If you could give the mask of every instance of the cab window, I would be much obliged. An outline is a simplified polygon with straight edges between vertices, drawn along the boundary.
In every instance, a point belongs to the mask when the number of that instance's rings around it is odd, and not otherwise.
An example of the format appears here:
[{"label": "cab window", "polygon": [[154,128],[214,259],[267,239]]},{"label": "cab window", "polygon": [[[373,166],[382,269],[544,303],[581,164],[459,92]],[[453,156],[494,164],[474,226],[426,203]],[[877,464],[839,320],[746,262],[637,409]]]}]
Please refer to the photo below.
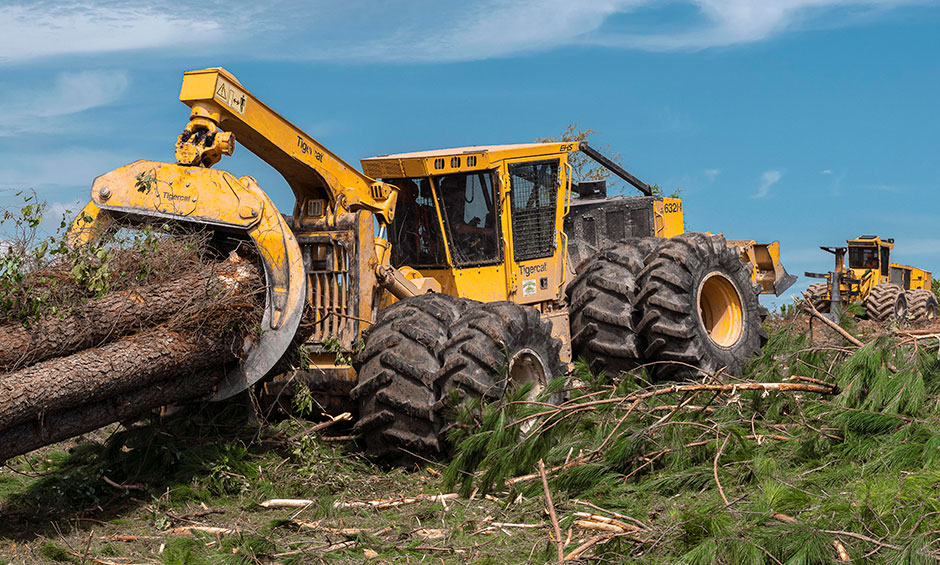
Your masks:
[{"label": "cab window", "polygon": [[[887,247],[881,247],[881,276],[888,276],[890,262],[889,259],[889,255],[890,249]],[[909,285],[905,287],[906,289]]]},{"label": "cab window", "polygon": [[395,216],[390,227],[389,241],[392,245],[391,254],[391,264],[396,267],[405,266],[443,267],[447,264],[443,238],[429,178],[412,178],[410,179],[384,179],[390,184],[396,185],[399,189]]},{"label": "cab window", "polygon": [[849,246],[849,267],[853,269],[877,269],[879,266],[879,259],[876,247],[869,247]]},{"label": "cab window", "polygon": [[454,264],[458,266],[471,266],[497,263],[502,261],[499,230],[498,208],[494,195],[492,174],[488,170],[468,173],[459,173],[434,177]]}]

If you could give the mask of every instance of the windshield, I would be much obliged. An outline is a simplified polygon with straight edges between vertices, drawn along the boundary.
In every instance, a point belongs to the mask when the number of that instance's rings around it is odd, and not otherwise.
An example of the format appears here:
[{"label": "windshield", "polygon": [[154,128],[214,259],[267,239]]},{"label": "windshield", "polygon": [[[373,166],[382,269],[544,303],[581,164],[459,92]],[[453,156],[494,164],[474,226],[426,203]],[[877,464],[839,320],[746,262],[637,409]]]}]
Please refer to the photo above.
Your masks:
[{"label": "windshield", "polygon": [[877,247],[871,246],[869,247],[849,246],[849,267],[853,269],[877,269],[879,264]]},{"label": "windshield", "polygon": [[453,259],[456,266],[464,266],[496,263],[501,260],[501,249],[499,245],[498,212],[494,199],[492,173],[488,171],[477,171],[469,173],[459,173],[434,177],[448,234]]},{"label": "windshield", "polygon": [[438,216],[434,202],[433,192],[428,178],[412,178],[408,179],[385,179],[385,181],[398,187],[399,191],[395,216],[390,228],[389,240],[392,245],[391,263],[394,267],[409,266],[429,266],[438,267],[446,265],[446,255]]}]

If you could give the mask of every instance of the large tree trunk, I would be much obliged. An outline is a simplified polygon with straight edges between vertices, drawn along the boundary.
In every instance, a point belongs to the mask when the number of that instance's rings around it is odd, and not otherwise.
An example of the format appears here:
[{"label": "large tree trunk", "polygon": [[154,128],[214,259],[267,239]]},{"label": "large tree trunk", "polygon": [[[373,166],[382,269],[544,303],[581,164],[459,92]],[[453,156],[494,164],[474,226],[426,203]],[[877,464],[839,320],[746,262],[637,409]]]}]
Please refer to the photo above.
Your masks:
[{"label": "large tree trunk", "polygon": [[90,349],[66,357],[49,360],[18,371],[0,376],[0,430],[30,420],[41,420],[44,414],[104,399],[146,386],[152,383],[214,367],[221,372],[223,364],[235,359],[238,341],[230,337],[192,335],[158,328],[128,337],[99,348]]},{"label": "large tree trunk", "polygon": [[41,417],[0,431],[0,463],[10,458],[71,437],[94,430],[114,422],[136,417],[162,405],[188,401],[200,398],[212,391],[218,371],[211,371],[192,374],[152,384],[96,402],[92,402],[60,411],[45,414]]},{"label": "large tree trunk", "polygon": [[234,300],[241,300],[236,291],[245,284],[261,280],[257,268],[244,261],[234,262],[226,261],[171,281],[153,284],[131,291],[115,292],[76,307],[61,316],[48,315],[31,324],[14,323],[0,326],[0,372],[26,366],[55,357],[59,357],[102,344],[165,321],[173,316],[193,316],[208,306],[216,308]]}]

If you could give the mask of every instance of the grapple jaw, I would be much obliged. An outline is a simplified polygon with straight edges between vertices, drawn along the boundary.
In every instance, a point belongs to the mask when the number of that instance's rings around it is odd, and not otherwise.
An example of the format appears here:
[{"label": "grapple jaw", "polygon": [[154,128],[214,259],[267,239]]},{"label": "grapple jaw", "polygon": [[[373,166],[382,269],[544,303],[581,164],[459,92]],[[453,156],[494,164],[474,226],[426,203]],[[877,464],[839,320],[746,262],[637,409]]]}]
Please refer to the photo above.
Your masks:
[{"label": "grapple jaw", "polygon": [[82,244],[95,240],[119,218],[124,222],[142,223],[160,220],[189,224],[247,236],[253,241],[264,266],[266,289],[265,309],[259,333],[246,339],[246,358],[239,367],[228,372],[218,386],[211,400],[222,400],[244,390],[262,378],[280,359],[292,341],[302,318],[306,292],[306,277],[300,248],[290,228],[269,198],[251,177],[236,178],[227,171],[140,160],[95,178],[90,201],[69,228],[69,237],[71,244]]},{"label": "grapple jaw", "polygon": [[737,247],[741,257],[742,262],[750,263],[752,268],[752,280],[761,286],[761,294],[774,294],[778,297],[796,282],[797,277],[788,273],[780,260],[779,241],[768,243],[758,243],[752,240],[728,240],[728,245]]}]

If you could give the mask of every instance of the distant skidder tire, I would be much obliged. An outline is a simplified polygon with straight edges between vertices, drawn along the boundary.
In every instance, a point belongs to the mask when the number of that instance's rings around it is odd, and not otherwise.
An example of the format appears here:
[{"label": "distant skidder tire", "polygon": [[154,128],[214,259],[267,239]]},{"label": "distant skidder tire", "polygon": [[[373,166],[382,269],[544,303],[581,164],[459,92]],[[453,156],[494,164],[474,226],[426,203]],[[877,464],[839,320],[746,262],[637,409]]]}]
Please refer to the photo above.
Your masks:
[{"label": "distant skidder tire", "polygon": [[593,371],[606,370],[611,377],[640,365],[641,353],[635,329],[636,319],[634,306],[636,291],[636,275],[644,268],[644,258],[663,240],[655,238],[640,238],[621,241],[599,252],[584,262],[578,275],[566,289],[569,303],[570,328],[573,357],[585,359]]},{"label": "distant skidder tire", "polygon": [[828,293],[828,283],[822,282],[810,284],[804,294],[805,297],[816,310],[821,313],[828,313],[830,309],[830,301],[827,297]]},{"label": "distant skidder tire", "polygon": [[907,310],[907,317],[916,322],[932,320],[938,317],[940,310],[936,296],[931,292],[925,289],[918,289],[906,292]]},{"label": "distant skidder tire", "polygon": [[[443,366],[438,376],[436,385],[440,399],[436,406],[442,439],[456,423],[455,405],[469,398],[481,398],[486,402],[501,401],[510,386],[533,385],[529,397],[534,399],[550,380],[564,374],[565,369],[559,358],[561,342],[551,336],[551,323],[541,319],[537,309],[510,302],[503,301],[488,303],[475,303],[468,307],[450,328],[449,337],[441,356]],[[562,398],[552,398],[551,402],[560,402]]]},{"label": "distant skidder tire", "polygon": [[728,247],[723,237],[696,233],[687,233],[668,239],[647,257],[646,265],[638,278],[639,289],[636,305],[642,316],[636,328],[647,345],[643,353],[647,362],[656,362],[650,371],[657,380],[694,378],[703,372],[713,374],[723,367],[726,374],[740,375],[747,360],[758,354],[768,337],[761,324],[768,311],[758,303],[760,287],[752,281],[749,266],[741,262],[736,251]]},{"label": "distant skidder tire", "polygon": [[866,312],[870,319],[880,322],[884,322],[893,319],[903,318],[907,310],[907,302],[903,288],[899,285],[888,283],[883,283],[875,286],[871,291],[865,303]]},{"label": "distant skidder tire", "polygon": [[382,310],[373,326],[364,334],[364,347],[354,364],[358,374],[358,385],[351,390],[351,397],[358,403],[359,419],[355,426],[361,437],[367,454],[396,465],[413,465],[425,458],[433,458],[441,454],[442,448],[434,418],[433,408],[435,401],[434,380],[441,367],[440,352],[448,336],[448,328],[457,319],[466,302],[444,294],[425,294],[400,301]]}]

